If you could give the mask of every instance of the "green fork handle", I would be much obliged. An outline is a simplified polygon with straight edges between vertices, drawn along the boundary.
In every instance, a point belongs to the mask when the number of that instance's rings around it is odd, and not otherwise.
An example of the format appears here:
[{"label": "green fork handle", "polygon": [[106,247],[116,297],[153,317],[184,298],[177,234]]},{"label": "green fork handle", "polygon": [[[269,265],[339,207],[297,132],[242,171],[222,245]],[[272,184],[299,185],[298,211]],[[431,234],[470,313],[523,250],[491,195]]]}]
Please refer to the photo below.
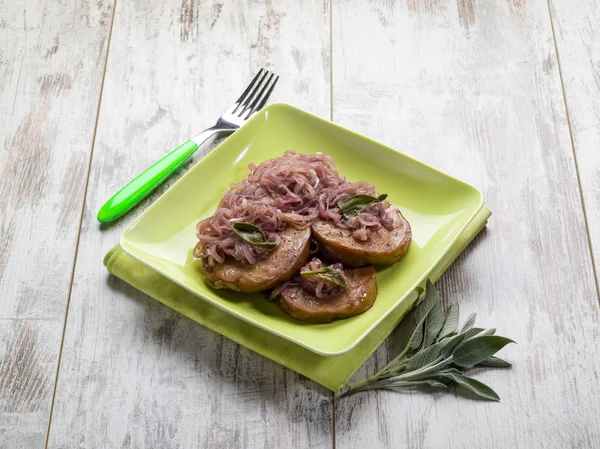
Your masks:
[{"label": "green fork handle", "polygon": [[184,164],[193,154],[198,149],[198,144],[191,140],[189,140],[184,143],[155,163],[131,181],[117,192],[111,199],[106,202],[98,212],[97,219],[103,223],[110,222],[120,217],[132,208],[148,195],[161,184],[174,172]]},{"label": "green fork handle", "polygon": [[233,132],[238,128],[224,128],[215,126],[204,131],[192,139],[187,141],[169,153],[135,178],[122,188],[109,200],[104,204],[98,213],[97,218],[101,223],[111,222],[122,216],[147,196],[160,185],[173,173],[183,165],[194,153],[198,148],[200,144],[216,133],[222,132],[229,133]]},{"label": "green fork handle", "polygon": [[169,153],[135,178],[122,188],[109,200],[102,207],[98,213],[97,218],[101,223],[105,223],[113,221],[125,214],[153,191],[186,162],[194,153],[203,142],[216,133],[229,133],[233,132],[238,128],[223,128],[215,126],[207,129],[192,139],[187,141]]}]

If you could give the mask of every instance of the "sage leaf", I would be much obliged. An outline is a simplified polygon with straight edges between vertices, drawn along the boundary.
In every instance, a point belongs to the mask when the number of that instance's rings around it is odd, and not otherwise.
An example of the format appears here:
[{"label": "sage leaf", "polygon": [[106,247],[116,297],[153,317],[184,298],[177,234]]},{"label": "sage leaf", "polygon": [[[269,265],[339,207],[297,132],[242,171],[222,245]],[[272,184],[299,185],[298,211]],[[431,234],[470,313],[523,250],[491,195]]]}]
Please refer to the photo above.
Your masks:
[{"label": "sage leaf", "polygon": [[425,386],[444,388],[454,384],[473,393],[480,399],[498,401],[499,397],[491,388],[482,383],[462,374],[474,366],[495,367],[509,367],[511,364],[493,355],[513,340],[494,335],[495,329],[474,328],[475,314],[470,315],[459,333],[455,333],[458,327],[458,306],[450,308],[444,320],[437,318],[442,315],[436,309],[441,303],[439,295],[435,294],[433,286],[428,280],[425,294],[400,325],[398,339],[404,348],[402,352],[376,374],[346,387],[341,395],[345,396],[364,391],[380,389],[392,390]]},{"label": "sage leaf", "polygon": [[[433,295],[434,288],[429,280],[427,283],[427,289],[423,298],[412,310],[403,321],[399,327],[398,337],[399,347],[404,348],[401,352],[391,363],[403,357],[410,350],[413,339],[422,338],[423,326],[424,321],[434,305],[436,300],[440,298]],[[418,336],[419,332],[422,333],[420,337]],[[416,347],[420,345],[421,339]]]},{"label": "sage leaf", "polygon": [[445,368],[439,371],[439,374],[445,374],[449,373],[460,374],[462,373],[462,371],[454,367],[448,367],[450,368]]},{"label": "sage leaf", "polygon": [[463,333],[465,340],[473,337],[485,331],[485,330],[486,329],[473,327],[473,328],[470,329]]},{"label": "sage leaf", "polygon": [[507,368],[512,366],[512,364],[500,358],[493,356],[489,357],[483,361],[477,364],[477,366],[490,367]]},{"label": "sage leaf", "polygon": [[451,354],[454,350],[464,339],[464,334],[459,334],[451,337],[448,337],[440,342],[441,347],[440,351],[441,355],[445,357]]},{"label": "sage leaf", "polygon": [[499,401],[500,399],[496,392],[488,386],[479,381],[469,377],[457,374],[446,374],[446,376],[462,387],[467,389],[474,393],[478,396],[485,399],[493,401]]},{"label": "sage leaf", "polygon": [[441,299],[438,291],[434,289],[432,293],[435,299],[435,303],[426,318],[424,326],[424,335],[423,348],[429,347],[436,339],[444,323],[444,317],[441,305]]},{"label": "sage leaf", "polygon": [[250,244],[254,246],[271,249],[277,246],[277,243],[268,241],[264,232],[258,227],[252,224],[245,222],[233,222],[231,226],[234,232],[238,235],[244,240]]},{"label": "sage leaf", "polygon": [[425,386],[439,388],[448,388],[448,386],[442,382],[432,379],[423,379],[425,380],[406,381],[402,381],[392,382],[388,384],[386,382],[385,387],[387,389],[391,388],[408,387],[420,387]]},{"label": "sage leaf", "polygon": [[478,336],[462,342],[456,349],[453,354],[453,363],[464,368],[470,368],[483,361],[497,352],[509,343],[514,343],[514,341],[505,337],[490,335],[486,336]]},{"label": "sage leaf", "polygon": [[410,351],[414,351],[421,347],[422,343],[424,339],[424,331],[425,323],[423,323],[414,335],[409,345],[409,349]]},{"label": "sage leaf", "polygon": [[431,387],[440,388],[447,388],[449,387],[445,384],[441,382],[437,381],[433,379],[428,379],[421,381],[425,384]]},{"label": "sage leaf", "polygon": [[[427,378],[426,380],[427,380],[439,383],[443,385],[447,388],[448,387],[454,383],[454,381],[445,376],[441,373],[438,375],[433,375]],[[460,374],[460,371],[455,370],[457,374]]]},{"label": "sage leaf", "polygon": [[422,381],[425,384],[431,387],[440,388],[447,388],[449,387],[445,384],[436,380],[432,379],[426,379]]},{"label": "sage leaf", "polygon": [[419,352],[409,359],[406,363],[406,370],[409,371],[415,370],[435,361],[438,357],[440,353],[440,345],[436,344],[428,347]]},{"label": "sage leaf", "polygon": [[473,338],[477,336],[495,335],[496,328],[486,329],[474,327],[461,334],[465,336],[465,340]]},{"label": "sage leaf", "polygon": [[463,333],[467,331],[473,327],[476,317],[476,313],[471,313],[473,314],[470,314],[465,322],[465,323],[460,331],[460,333]]},{"label": "sage leaf", "polygon": [[307,271],[301,271],[300,275],[306,276],[310,275],[314,275],[331,282],[337,285],[346,288],[346,281],[344,277],[340,271],[334,268],[330,267],[325,267],[319,270]]},{"label": "sage leaf", "polygon": [[349,218],[355,216],[359,214],[363,211],[371,204],[375,202],[379,202],[384,200],[387,198],[387,194],[383,194],[377,197],[369,195],[355,195],[345,200],[339,202],[338,205],[342,213],[345,218]]},{"label": "sage leaf", "polygon": [[450,309],[446,316],[445,321],[439,335],[438,340],[440,340],[445,337],[451,335],[456,332],[459,322],[459,308],[458,304],[453,304]]}]

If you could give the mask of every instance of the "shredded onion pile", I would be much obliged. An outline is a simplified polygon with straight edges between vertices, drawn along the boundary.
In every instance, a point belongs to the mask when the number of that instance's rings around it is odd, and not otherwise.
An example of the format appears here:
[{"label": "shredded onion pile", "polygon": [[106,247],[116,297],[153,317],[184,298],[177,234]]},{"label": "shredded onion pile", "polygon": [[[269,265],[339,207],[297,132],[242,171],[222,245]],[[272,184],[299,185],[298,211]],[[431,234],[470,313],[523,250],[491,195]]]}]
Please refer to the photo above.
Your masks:
[{"label": "shredded onion pile", "polygon": [[352,229],[354,238],[360,241],[367,241],[372,233],[384,227],[389,230],[393,230],[393,220],[390,213],[393,207],[386,202],[373,203],[360,214],[347,220],[342,215],[337,203],[356,195],[363,194],[377,196],[375,187],[366,182],[351,183],[337,172],[333,159],[320,153],[314,155],[296,154],[294,150],[289,150],[281,157],[271,159],[259,165],[249,164],[250,173],[241,181],[231,186],[223,197],[215,214],[197,224],[197,236],[199,241],[194,250],[194,257],[207,259],[209,266],[224,262],[227,256],[244,263],[255,264],[270,250],[254,246],[246,242],[232,230],[231,223],[237,221],[250,223],[262,229],[270,242],[279,242],[279,232],[289,225],[297,229],[305,229],[318,219],[334,222],[339,228]]}]

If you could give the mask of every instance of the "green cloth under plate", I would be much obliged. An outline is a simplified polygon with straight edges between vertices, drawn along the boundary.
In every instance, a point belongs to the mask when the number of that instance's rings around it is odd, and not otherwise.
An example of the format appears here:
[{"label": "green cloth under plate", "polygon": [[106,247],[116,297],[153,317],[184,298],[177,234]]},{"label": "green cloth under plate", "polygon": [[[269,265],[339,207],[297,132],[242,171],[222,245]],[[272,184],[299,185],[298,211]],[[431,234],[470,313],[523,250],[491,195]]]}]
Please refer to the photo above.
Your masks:
[{"label": "green cloth under plate", "polygon": [[[355,372],[360,368],[396,327],[407,311],[408,307],[400,305],[352,350],[344,354],[333,356],[325,356],[319,355],[239,319],[206,302],[129,256],[117,245],[105,256],[104,263],[109,272],[148,295],[204,326],[315,381],[333,391],[337,391],[344,387]],[[489,209],[483,208],[464,231],[444,258],[432,272],[429,278],[434,282],[445,272],[448,267],[480,231],[484,228],[491,213]],[[413,304],[417,294],[413,292],[413,297],[405,299],[404,304]]]}]

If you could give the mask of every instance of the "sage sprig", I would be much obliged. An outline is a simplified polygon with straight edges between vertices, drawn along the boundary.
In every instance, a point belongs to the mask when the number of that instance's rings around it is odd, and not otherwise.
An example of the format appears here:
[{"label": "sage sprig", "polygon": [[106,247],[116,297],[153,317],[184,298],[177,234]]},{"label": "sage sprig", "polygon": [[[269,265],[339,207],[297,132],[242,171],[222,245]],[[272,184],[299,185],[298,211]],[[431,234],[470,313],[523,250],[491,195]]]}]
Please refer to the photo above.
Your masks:
[{"label": "sage sprig", "polygon": [[463,374],[473,367],[507,368],[512,364],[494,356],[498,351],[514,340],[495,335],[495,329],[474,328],[476,314],[471,314],[459,331],[459,312],[458,305],[453,305],[444,315],[439,293],[428,280],[425,296],[402,322],[398,330],[400,345],[404,350],[375,375],[346,387],[341,396],[377,389],[394,389],[404,387],[416,388],[420,387],[447,388],[453,385],[466,389],[482,400],[500,401],[499,397],[493,389],[479,381]]},{"label": "sage sprig", "polygon": [[310,275],[314,275],[331,282],[341,287],[346,287],[346,281],[344,277],[340,271],[329,266],[318,270],[308,271],[301,271],[299,274],[305,276]]},{"label": "sage sprig", "polygon": [[271,249],[277,246],[277,243],[268,241],[266,236],[263,230],[257,226],[246,222],[233,222],[231,226],[234,232],[251,245],[259,247]]},{"label": "sage sprig", "polygon": [[343,215],[346,219],[350,218],[359,214],[367,208],[371,204],[375,202],[380,202],[386,199],[388,195],[387,194],[383,194],[377,197],[369,195],[355,195],[345,200],[339,202],[338,205]]}]

